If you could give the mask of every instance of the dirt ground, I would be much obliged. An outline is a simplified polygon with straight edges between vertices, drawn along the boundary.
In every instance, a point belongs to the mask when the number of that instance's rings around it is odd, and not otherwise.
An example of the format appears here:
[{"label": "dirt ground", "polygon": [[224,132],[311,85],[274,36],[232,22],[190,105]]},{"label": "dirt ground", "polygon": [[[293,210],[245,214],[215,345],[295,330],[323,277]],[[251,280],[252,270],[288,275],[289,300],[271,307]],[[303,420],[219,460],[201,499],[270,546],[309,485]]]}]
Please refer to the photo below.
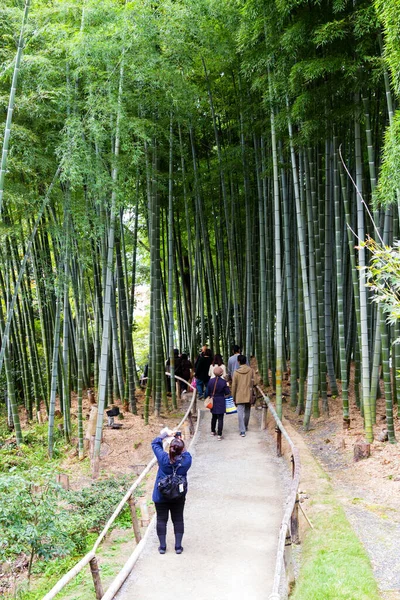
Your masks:
[{"label": "dirt ground", "polygon": [[[104,417],[103,436],[101,451],[101,461],[100,468],[102,477],[117,475],[129,475],[138,476],[153,456],[150,443],[159,433],[162,428],[166,426],[172,429],[176,428],[186,409],[188,400],[178,401],[178,409],[172,409],[168,412],[163,407],[159,417],[155,417],[152,410],[149,419],[149,424],[145,425],[143,414],[144,394],[142,390],[138,390],[136,394],[138,415],[134,415],[125,409],[120,400],[117,399],[113,406],[119,406],[122,418],[115,417],[114,422],[123,426],[119,429],[113,429],[107,426],[107,416]],[[71,486],[76,489],[89,484],[91,480],[86,460],[83,465],[79,460],[76,451],[72,451],[62,464],[61,469],[69,473]],[[88,422],[90,407],[87,395],[84,393],[83,407],[84,431]],[[71,408],[72,418],[76,420],[76,400],[73,396]],[[78,440],[73,438],[72,443],[77,446]],[[167,398],[171,406],[171,397]]]},{"label": "dirt ground", "polygon": [[[310,448],[326,470],[338,481],[367,491],[369,497],[378,503],[400,511],[400,444],[391,444],[387,442],[380,442],[376,438],[385,428],[385,402],[383,397],[377,401],[377,417],[374,432],[375,439],[371,446],[371,454],[369,458],[358,462],[354,462],[354,446],[356,442],[365,440],[363,429],[363,419],[355,403],[353,394],[350,398],[350,429],[343,430],[342,400],[340,395],[336,398],[329,398],[329,416],[323,415],[317,419],[312,419],[309,431],[305,432],[303,428],[303,419],[294,412],[289,405],[290,396],[284,406],[284,413],[289,422],[301,433]],[[396,437],[400,442],[400,421],[395,407],[395,425]],[[288,387],[287,393],[291,393]]]}]

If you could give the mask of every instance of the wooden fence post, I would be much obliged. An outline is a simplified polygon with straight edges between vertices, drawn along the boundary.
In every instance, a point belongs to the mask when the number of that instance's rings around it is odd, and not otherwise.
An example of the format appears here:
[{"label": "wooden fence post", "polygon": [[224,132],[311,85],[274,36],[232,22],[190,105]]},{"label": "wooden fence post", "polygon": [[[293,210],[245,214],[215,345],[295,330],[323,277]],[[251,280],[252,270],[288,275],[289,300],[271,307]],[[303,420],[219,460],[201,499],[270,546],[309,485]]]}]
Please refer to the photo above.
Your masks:
[{"label": "wooden fence post", "polygon": [[90,561],[90,567],[95,589],[96,597],[97,600],[101,600],[104,594],[101,582],[98,565],[96,557],[93,557]]},{"label": "wooden fence post", "polygon": [[275,430],[277,434],[277,456],[280,457],[282,456],[282,433],[279,427],[276,427]]},{"label": "wooden fence post", "polygon": [[68,491],[70,489],[69,482],[69,477],[67,474],[63,473],[60,473],[56,475],[56,482],[60,484],[62,488]]},{"label": "wooden fence post", "polygon": [[136,506],[135,499],[133,495],[132,495],[128,498],[128,502],[131,514],[132,522],[133,529],[135,538],[137,544],[140,542],[141,538],[141,534],[138,520],[136,510]]},{"label": "wooden fence post", "polygon": [[267,405],[264,403],[262,406],[261,424],[260,427],[261,430],[265,430],[266,429],[267,413]]},{"label": "wooden fence post", "polygon": [[150,521],[149,513],[147,504],[145,499],[144,499],[140,501],[141,519],[141,526],[144,527],[148,526]]},{"label": "wooden fence post", "polygon": [[291,536],[289,530],[287,530],[285,544],[284,560],[285,566],[287,584],[288,592],[289,596],[295,581],[294,568],[293,558],[292,551],[292,543]]},{"label": "wooden fence post", "polygon": [[291,517],[291,523],[290,527],[292,543],[296,544],[300,544],[299,527],[299,519],[298,515],[299,505],[299,498],[297,493],[296,495],[296,500]]},{"label": "wooden fence post", "polygon": [[190,411],[188,415],[188,419],[190,435],[193,436],[194,434],[195,428],[193,420],[192,412]]}]

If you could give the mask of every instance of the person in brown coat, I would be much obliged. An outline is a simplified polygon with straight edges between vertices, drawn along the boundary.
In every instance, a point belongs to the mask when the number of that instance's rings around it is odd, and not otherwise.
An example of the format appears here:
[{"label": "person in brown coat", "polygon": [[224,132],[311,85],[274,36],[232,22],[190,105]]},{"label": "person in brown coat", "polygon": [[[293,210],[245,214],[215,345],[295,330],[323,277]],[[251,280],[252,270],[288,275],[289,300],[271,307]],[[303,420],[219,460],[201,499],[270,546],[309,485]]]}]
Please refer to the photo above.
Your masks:
[{"label": "person in brown coat", "polygon": [[231,389],[234,401],[237,407],[239,430],[241,437],[245,437],[248,426],[250,416],[252,387],[256,384],[254,370],[246,364],[247,361],[246,356],[240,354],[237,359],[240,367],[234,371]]}]

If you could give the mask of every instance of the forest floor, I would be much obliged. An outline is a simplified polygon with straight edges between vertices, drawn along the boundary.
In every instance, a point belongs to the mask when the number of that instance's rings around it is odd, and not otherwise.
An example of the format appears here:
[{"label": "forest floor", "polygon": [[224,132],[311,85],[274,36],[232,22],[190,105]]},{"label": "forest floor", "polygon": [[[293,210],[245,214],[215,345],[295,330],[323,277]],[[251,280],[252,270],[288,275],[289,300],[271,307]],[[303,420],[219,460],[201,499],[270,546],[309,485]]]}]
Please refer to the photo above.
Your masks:
[{"label": "forest floor", "polygon": [[[125,476],[132,484],[153,457],[151,442],[165,425],[174,430],[183,416],[188,404],[189,396],[178,403],[179,408],[167,410],[163,407],[160,416],[155,417],[150,406],[149,424],[145,425],[143,416],[144,390],[137,390],[136,395],[138,415],[134,415],[126,410],[118,399],[114,404],[120,407],[121,418],[116,417],[114,422],[123,425],[120,429],[108,428],[106,415],[101,449],[100,480]],[[28,600],[35,600],[42,597],[56,582],[62,573],[70,568],[74,562],[73,556],[65,561],[65,566],[61,565],[49,573],[34,572],[31,579],[30,591],[26,590],[27,561],[22,555],[20,561],[5,572],[0,568],[0,597],[9,598],[21,598]],[[90,460],[86,451],[84,460],[79,460],[78,453],[77,424],[77,404],[76,395],[72,393],[71,414],[73,435],[70,445],[60,442],[59,450],[65,457],[49,463],[44,445],[40,453],[40,466],[47,468],[52,466],[55,474],[62,473],[68,476],[69,489],[76,491],[89,487],[92,483]],[[43,427],[27,421],[24,409],[20,411],[21,428],[25,439],[23,447],[8,451],[3,455],[0,471],[6,472],[16,465],[21,472],[35,465],[38,457],[30,448],[31,442],[36,446],[47,442],[42,432],[46,422],[44,406],[41,412]],[[105,584],[112,580],[121,567],[122,555],[129,556],[135,544],[132,532],[118,526],[106,539],[99,552]],[[88,580],[85,572],[71,583],[60,598],[73,599],[77,598],[77,590],[83,593],[83,598],[93,597],[91,578]],[[154,468],[145,479],[141,488],[145,506],[140,503],[141,510],[146,508],[150,519],[153,512],[151,496],[155,472]],[[84,433],[89,419],[90,406],[86,393],[84,393],[83,406]],[[3,449],[14,446],[15,439],[11,434],[8,439],[3,440]],[[62,418],[56,410],[56,427],[62,428]],[[76,563],[80,557],[76,557]]]},{"label": "forest floor", "polygon": [[[137,390],[136,394],[137,410],[137,416],[123,408],[122,403],[118,400],[112,405],[120,408],[121,419],[115,417],[114,422],[122,425],[121,429],[112,429],[107,426],[107,415],[104,416],[103,439],[101,449],[101,477],[128,475],[138,476],[152,457],[151,441],[157,436],[162,428],[167,426],[172,429],[176,427],[184,414],[187,402],[183,400],[178,403],[179,408],[167,410],[163,407],[159,417],[154,416],[152,407],[150,407],[149,422],[146,426],[144,422],[144,390]],[[61,469],[69,474],[71,487],[78,489],[91,483],[88,458],[82,470],[80,468],[76,450],[71,452],[61,465]],[[83,398],[83,408],[84,430],[85,423],[89,418],[90,406],[88,400]],[[76,398],[73,397],[71,410],[73,419],[76,419],[77,408],[76,403]],[[77,449],[78,439],[74,438],[70,441]],[[171,397],[167,398],[171,405]]]},{"label": "forest floor", "polygon": [[[400,563],[398,559],[398,540],[400,536],[400,444],[392,444],[375,440],[371,445],[371,454],[369,458],[355,463],[353,454],[355,442],[364,440],[363,420],[355,403],[354,394],[350,393],[350,429],[344,431],[341,397],[329,398],[329,416],[323,415],[316,419],[312,419],[309,431],[304,431],[302,417],[297,415],[290,406],[290,384],[284,380],[283,385],[285,395],[284,416],[302,437],[314,456],[329,475],[335,491],[346,513],[347,517],[367,551],[383,598],[387,600],[400,600]],[[374,431],[375,438],[385,427],[385,404],[383,395],[377,402],[377,416]],[[400,442],[400,422],[396,409],[395,422],[396,436]]]}]

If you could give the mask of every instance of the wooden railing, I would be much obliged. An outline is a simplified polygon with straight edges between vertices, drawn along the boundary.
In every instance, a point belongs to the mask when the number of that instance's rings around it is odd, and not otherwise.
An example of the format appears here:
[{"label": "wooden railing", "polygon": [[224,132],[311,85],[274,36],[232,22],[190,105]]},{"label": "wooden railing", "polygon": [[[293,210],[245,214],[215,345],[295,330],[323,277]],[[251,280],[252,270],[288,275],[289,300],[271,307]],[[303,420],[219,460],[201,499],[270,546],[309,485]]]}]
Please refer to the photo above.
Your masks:
[{"label": "wooden railing", "polygon": [[[157,463],[155,456],[147,465],[140,475],[134,482],[125,494],[116,508],[102,531],[99,535],[93,547],[73,568],[69,570],[43,598],[43,600],[51,600],[89,564],[94,584],[96,600],[102,600],[112,599],[131,570],[133,565],[139,556],[146,540],[148,529],[142,539],[136,512],[136,501],[134,495],[135,491],[146,476]],[[97,560],[96,553],[101,543],[109,531],[115,520],[123,509],[126,503],[129,505],[132,521],[133,530],[137,545],[133,553],[106,593],[103,592]],[[196,389],[185,380],[177,376],[174,378],[185,382],[193,389],[193,395],[190,404],[184,416],[177,426],[178,430],[188,418],[191,412],[196,405]],[[117,579],[119,585],[116,587]],[[167,372],[166,376],[171,376]]]},{"label": "wooden railing", "polygon": [[266,421],[266,412],[268,407],[276,423],[277,443],[277,455],[282,457],[282,436],[285,438],[291,449],[292,477],[289,494],[286,501],[284,515],[281,523],[276,560],[272,593],[271,593],[268,600],[280,600],[288,596],[294,583],[294,570],[292,552],[292,544],[300,544],[299,531],[298,512],[299,502],[298,491],[300,479],[300,457],[299,452],[289,436],[277,414],[268,396],[257,386],[258,390],[262,396],[264,401],[261,428],[265,427]]}]

